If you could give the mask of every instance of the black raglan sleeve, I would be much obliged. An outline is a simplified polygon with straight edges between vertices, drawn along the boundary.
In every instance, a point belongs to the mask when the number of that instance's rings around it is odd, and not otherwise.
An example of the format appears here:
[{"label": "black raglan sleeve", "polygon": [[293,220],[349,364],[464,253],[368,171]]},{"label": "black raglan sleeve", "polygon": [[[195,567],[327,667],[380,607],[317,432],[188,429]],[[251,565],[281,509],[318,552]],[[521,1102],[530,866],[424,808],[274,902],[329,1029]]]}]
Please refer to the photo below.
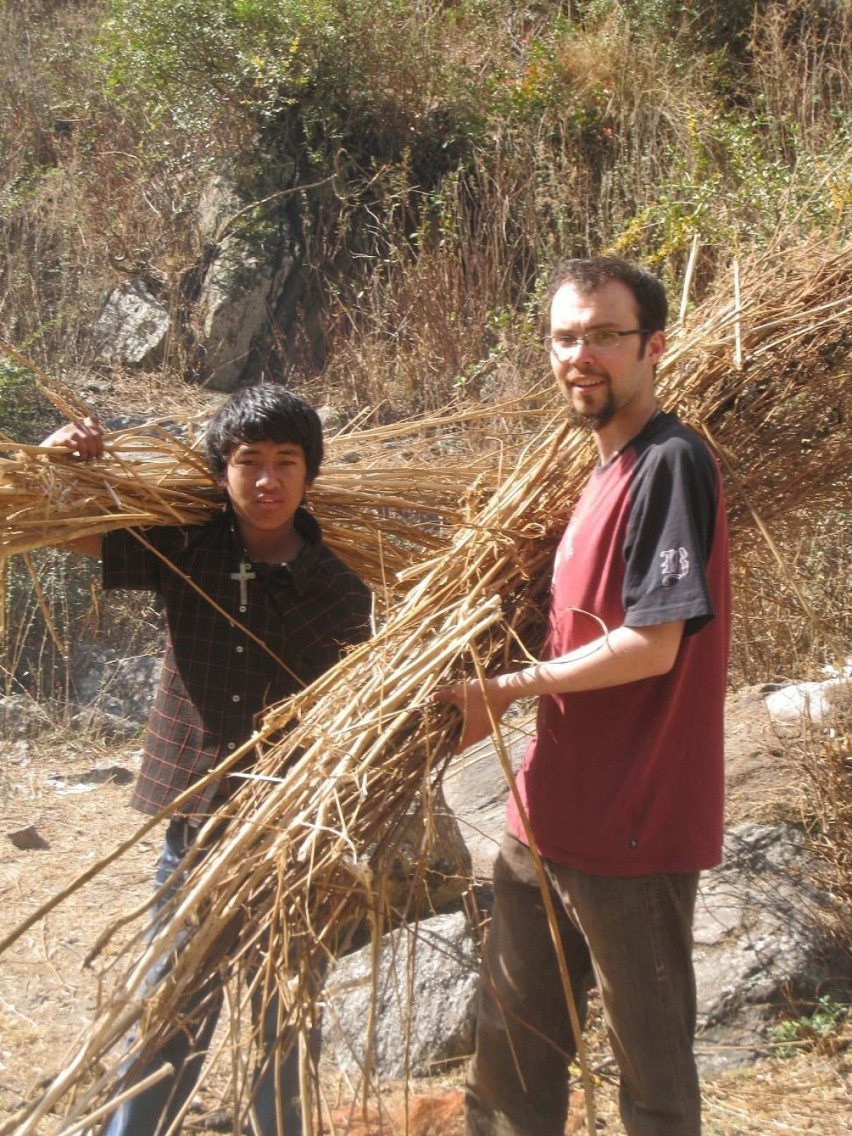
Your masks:
[{"label": "black raglan sleeve", "polygon": [[705,570],[712,545],[718,493],[718,475],[713,457],[701,439],[675,435],[647,448],[638,461],[631,493],[631,506],[624,547],[625,571],[623,594],[626,626],[642,627],[684,619],[686,636],[695,633],[715,616]]}]

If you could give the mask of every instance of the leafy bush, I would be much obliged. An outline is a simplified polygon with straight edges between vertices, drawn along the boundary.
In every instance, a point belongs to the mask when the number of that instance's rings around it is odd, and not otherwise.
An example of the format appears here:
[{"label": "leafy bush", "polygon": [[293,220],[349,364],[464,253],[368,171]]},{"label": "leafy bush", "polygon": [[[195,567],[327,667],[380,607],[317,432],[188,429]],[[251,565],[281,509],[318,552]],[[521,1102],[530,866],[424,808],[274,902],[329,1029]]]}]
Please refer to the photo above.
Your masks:
[{"label": "leafy bush", "polygon": [[0,357],[0,432],[13,440],[27,444],[36,444],[59,423],[59,417],[54,409],[40,393],[34,376],[19,365]]},{"label": "leafy bush", "polygon": [[[842,224],[849,211],[850,11],[832,0],[795,0],[790,4],[596,0],[575,4],[571,20],[564,5],[386,0],[105,0],[60,7],[32,1],[21,10],[7,6],[8,72],[31,92],[2,129],[0,154],[7,162],[2,190],[8,210],[0,312],[15,312],[17,340],[38,338],[49,360],[66,354],[82,364],[92,357],[91,333],[100,297],[119,271],[154,280],[177,319],[190,320],[191,287],[207,255],[194,222],[206,181],[226,166],[248,200],[272,201],[261,219],[275,231],[278,208],[302,235],[308,264],[302,297],[280,316],[296,326],[276,329],[287,365],[317,374],[349,334],[387,334],[388,321],[420,291],[405,278],[421,256],[431,260],[424,274],[444,282],[467,346],[448,350],[438,369],[443,392],[490,355],[488,312],[524,313],[543,263],[557,255],[614,249],[653,262],[672,284],[680,280],[694,237],[703,245],[696,281],[699,288],[738,245],[774,241],[779,222],[826,229]],[[167,364],[182,372],[190,366],[178,333]],[[376,289],[401,291],[377,322]],[[486,288],[465,315],[453,297],[470,297],[471,287]]]},{"label": "leafy bush", "polygon": [[823,1054],[830,1052],[835,1045],[844,1047],[848,1042],[848,1037],[843,1041],[845,1027],[852,1017],[852,1008],[848,1004],[835,1001],[828,994],[820,997],[810,1013],[780,1021],[769,1032],[777,1057],[789,1058],[804,1049],[813,1050]]},{"label": "leafy bush", "polygon": [[393,0],[219,0],[111,0],[99,35],[109,94],[137,108],[144,97],[144,108],[154,123],[166,118],[196,128],[232,115],[257,132],[246,144],[272,148],[278,138],[300,138],[313,164],[323,170],[337,157],[357,154],[368,164],[399,157],[407,145],[430,133],[429,112],[436,104],[446,105],[452,67],[447,63],[437,6]]}]

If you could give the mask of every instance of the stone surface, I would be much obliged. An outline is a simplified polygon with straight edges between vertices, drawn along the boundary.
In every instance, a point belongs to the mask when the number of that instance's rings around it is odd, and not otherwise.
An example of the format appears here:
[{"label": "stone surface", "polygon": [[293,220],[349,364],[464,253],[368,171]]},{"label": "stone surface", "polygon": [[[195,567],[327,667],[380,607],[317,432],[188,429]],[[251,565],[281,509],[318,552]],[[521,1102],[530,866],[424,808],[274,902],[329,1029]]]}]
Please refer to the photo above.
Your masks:
[{"label": "stone surface", "polygon": [[[852,986],[852,960],[832,948],[824,931],[828,901],[812,883],[812,862],[800,831],[789,825],[742,824],[727,832],[725,865],[703,875],[695,919],[695,955],[698,1002],[697,1057],[702,1074],[747,1064],[764,1050],[769,1026],[797,995],[810,998],[830,980],[840,1000]],[[377,1013],[375,1041],[369,1051],[372,1070],[381,1077],[402,1077],[407,1059],[413,1076],[426,1076],[443,1063],[468,1055],[478,969],[477,939],[463,912],[429,919],[385,937],[376,974]],[[340,961],[330,978],[324,1032],[327,1056],[353,1075],[362,1068],[366,1054],[364,1043],[372,996],[373,950],[370,945]],[[410,1035],[408,1052],[405,1046],[406,1024]]]},{"label": "stone surface", "polygon": [[75,661],[75,694],[79,704],[82,720],[99,713],[106,722],[112,721],[117,730],[123,722],[136,731],[146,723],[154,695],[161,664],[160,655],[144,655],[122,658],[118,652],[109,648],[99,649],[84,648],[79,651]]},{"label": "stone surface", "polygon": [[[368,1064],[378,1075],[396,1078],[406,1075],[424,1076],[471,1052],[475,990],[478,967],[476,940],[462,911],[436,916],[419,924],[402,927],[383,938],[376,971],[372,944],[340,960],[327,979],[323,1020],[323,1061],[346,1071],[356,1082]],[[370,1046],[368,1022],[374,1029]]]},{"label": "stone surface", "polygon": [[[506,802],[509,790],[495,746],[490,739],[471,748],[452,760],[443,778],[443,788],[447,803],[456,815],[462,835],[470,852],[474,879],[490,881],[493,863],[503,830]],[[506,754],[514,771],[519,768],[535,722],[525,716],[507,720],[503,733]]]},{"label": "stone surface", "polygon": [[15,848],[24,851],[46,850],[51,846],[38,831],[35,825],[30,824],[13,830],[7,833],[8,839]]},{"label": "stone surface", "polygon": [[813,860],[806,850],[803,832],[791,825],[746,824],[736,825],[726,833],[724,862],[720,867],[703,875],[694,920],[695,962],[699,1002],[699,1055],[703,1070],[743,1063],[756,1055],[779,1008],[792,1004],[798,995],[811,996],[829,979],[852,982],[852,960],[839,958],[825,932],[829,901],[813,884]]},{"label": "stone surface", "polygon": [[470,888],[472,869],[471,856],[460,830],[457,818],[449,808],[440,787],[430,795],[428,803],[419,804],[402,828],[390,852],[384,855],[384,866],[387,873],[385,899],[398,915],[409,920],[431,916],[458,904]]},{"label": "stone surface", "polygon": [[134,366],[153,365],[161,358],[171,323],[168,310],[140,280],[130,280],[112,291],[96,324],[95,333],[101,361]]},{"label": "stone surface", "polygon": [[848,718],[852,704],[852,684],[848,677],[837,677],[818,682],[795,683],[767,691],[765,695],[765,706],[771,721],[782,736],[798,737],[808,728],[821,728],[830,729],[839,724],[843,717]]},{"label": "stone surface", "polygon": [[252,350],[268,333],[271,315],[275,312],[286,284],[298,265],[294,236],[281,218],[274,229],[259,227],[255,235],[227,230],[228,220],[241,213],[245,206],[226,176],[218,176],[210,185],[200,205],[199,223],[213,250],[201,287],[195,310],[196,337],[202,350],[201,378],[210,390],[232,391],[238,386]]},{"label": "stone surface", "polygon": [[52,726],[52,722],[48,708],[23,695],[0,696],[0,736],[7,740],[33,737]]}]

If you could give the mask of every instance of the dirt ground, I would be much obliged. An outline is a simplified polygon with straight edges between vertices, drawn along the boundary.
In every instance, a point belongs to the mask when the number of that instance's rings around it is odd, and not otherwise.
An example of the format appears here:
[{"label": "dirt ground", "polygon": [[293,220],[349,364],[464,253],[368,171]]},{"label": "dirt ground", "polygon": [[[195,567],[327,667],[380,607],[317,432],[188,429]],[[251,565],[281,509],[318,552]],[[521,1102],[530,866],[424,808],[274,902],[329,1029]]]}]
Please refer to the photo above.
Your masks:
[{"label": "dirt ground", "polygon": [[[82,964],[102,929],[147,900],[162,833],[156,829],[29,928],[0,957],[0,1136],[15,1129],[15,1115],[65,1063],[75,1041],[86,1029],[102,977],[121,944],[121,934],[92,968]],[[139,829],[142,818],[128,807],[128,783],[139,762],[138,744],[120,747],[42,740],[6,742],[0,773],[2,861],[0,865],[0,939],[6,936]],[[807,1050],[795,1057],[767,1057],[748,1070],[718,1075],[703,1082],[707,1136],[766,1136],[767,1132],[836,1135],[852,1132],[852,1058],[848,1038],[821,1052]],[[728,710],[728,821],[797,819],[801,806],[800,776],[785,745],[772,732],[758,691],[752,688],[730,696]],[[326,1079],[324,1106],[326,1131],[361,1136],[406,1131],[413,1136],[461,1136],[461,1070],[453,1070],[441,1079],[387,1086],[380,1099],[353,1105],[349,1086],[342,1080]],[[598,1131],[618,1133],[616,1081],[599,1029],[588,1034]],[[226,1071],[205,1080],[185,1129],[229,1131]],[[577,1092],[568,1132],[589,1131],[581,1092]],[[92,780],[89,771],[106,767],[116,771],[112,780]],[[39,1131],[53,1131],[57,1123],[46,1120]]]}]

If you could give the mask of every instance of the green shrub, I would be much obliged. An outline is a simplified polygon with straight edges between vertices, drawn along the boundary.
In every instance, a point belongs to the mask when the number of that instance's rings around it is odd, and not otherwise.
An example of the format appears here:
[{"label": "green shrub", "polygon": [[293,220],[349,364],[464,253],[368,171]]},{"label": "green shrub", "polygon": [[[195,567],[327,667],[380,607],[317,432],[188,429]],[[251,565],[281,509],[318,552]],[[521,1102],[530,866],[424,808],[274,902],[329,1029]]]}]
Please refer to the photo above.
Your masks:
[{"label": "green shrub", "polygon": [[0,433],[13,440],[27,444],[36,444],[59,423],[60,417],[52,406],[41,394],[34,376],[19,365],[0,357]]},{"label": "green shrub", "polygon": [[815,1050],[821,1053],[830,1051],[833,1043],[840,1043],[846,1025],[852,1018],[852,1008],[849,1004],[837,1001],[825,995],[820,997],[810,1013],[780,1021],[771,1028],[770,1035],[776,1057],[789,1058],[804,1050]]}]

